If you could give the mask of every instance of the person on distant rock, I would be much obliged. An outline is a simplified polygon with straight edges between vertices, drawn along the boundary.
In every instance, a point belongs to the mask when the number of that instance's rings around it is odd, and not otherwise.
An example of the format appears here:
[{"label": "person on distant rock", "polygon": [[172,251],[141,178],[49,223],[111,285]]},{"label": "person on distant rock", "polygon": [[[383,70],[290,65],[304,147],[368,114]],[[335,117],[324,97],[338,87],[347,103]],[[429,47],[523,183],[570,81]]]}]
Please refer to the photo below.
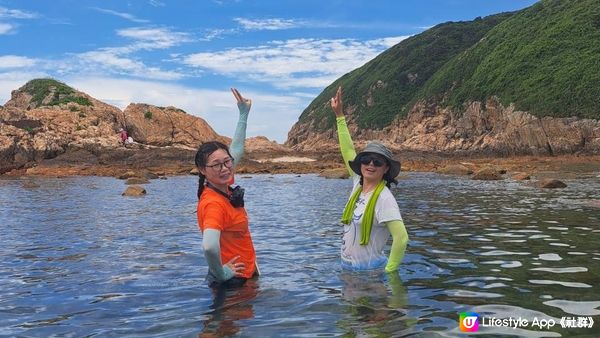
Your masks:
[{"label": "person on distant rock", "polygon": [[[381,143],[371,141],[362,152],[356,154],[343,112],[342,93],[342,88],[338,87],[335,97],[331,98],[330,103],[336,117],[337,130],[341,152],[347,169],[354,182],[354,186],[350,197],[344,209],[341,221],[344,226],[341,250],[341,262],[342,268],[350,270],[376,270],[384,268],[386,273],[396,273],[399,265],[403,258],[408,240],[408,235],[397,203],[389,188],[391,183],[397,184],[396,177],[400,171],[400,162],[393,159],[391,151]],[[385,256],[383,250],[391,234],[392,242],[389,258]]]},{"label": "person on distant rock", "polygon": [[234,188],[230,186],[234,181],[234,173],[235,165],[242,159],[246,134],[247,119],[251,106],[251,100],[242,97],[237,89],[231,88],[232,92],[237,101],[239,112],[239,118],[230,149],[221,142],[215,141],[203,143],[199,148],[195,156],[195,163],[199,172],[199,177],[197,213],[199,227],[203,236],[202,242],[204,253],[209,269],[207,280],[212,287],[224,286],[229,287],[235,287],[243,285],[247,280],[259,274],[254,246],[249,228],[248,216],[244,207],[244,190],[238,186]]},{"label": "person on distant rock", "polygon": [[125,145],[127,141],[128,137],[128,135],[127,131],[122,128],[120,128],[119,131],[119,136],[122,144]]}]

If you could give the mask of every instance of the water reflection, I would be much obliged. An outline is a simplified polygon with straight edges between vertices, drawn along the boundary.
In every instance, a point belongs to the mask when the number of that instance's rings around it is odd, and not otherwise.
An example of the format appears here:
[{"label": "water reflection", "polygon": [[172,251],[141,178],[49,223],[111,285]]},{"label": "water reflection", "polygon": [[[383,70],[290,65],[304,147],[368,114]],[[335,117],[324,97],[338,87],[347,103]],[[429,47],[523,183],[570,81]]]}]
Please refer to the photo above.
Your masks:
[{"label": "water reflection", "polygon": [[407,292],[398,274],[368,273],[363,272],[359,273],[344,271],[339,275],[342,285],[342,299],[350,305],[348,311],[354,320],[343,319],[338,322],[338,326],[351,336],[380,336],[399,335],[404,331],[413,326],[416,320],[407,317],[408,299]]},{"label": "water reflection", "polygon": [[250,279],[242,287],[228,288],[224,287],[216,288],[211,288],[212,293],[214,298],[211,307],[212,311],[207,314],[207,319],[203,321],[203,328],[198,337],[205,338],[214,337],[233,336],[239,333],[242,325],[238,322],[242,320],[248,320],[254,318],[254,311],[252,301],[258,294],[259,287],[257,279]]}]

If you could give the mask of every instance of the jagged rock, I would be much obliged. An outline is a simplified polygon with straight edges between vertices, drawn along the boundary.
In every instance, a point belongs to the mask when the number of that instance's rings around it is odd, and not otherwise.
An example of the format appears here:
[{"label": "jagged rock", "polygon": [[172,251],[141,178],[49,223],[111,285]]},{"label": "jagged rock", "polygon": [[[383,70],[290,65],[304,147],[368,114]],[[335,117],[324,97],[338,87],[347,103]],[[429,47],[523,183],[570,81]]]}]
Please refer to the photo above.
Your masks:
[{"label": "jagged rock", "polygon": [[122,193],[122,196],[142,196],[146,194],[146,190],[142,186],[132,185],[133,186],[128,186],[126,190]]},{"label": "jagged rock", "polygon": [[543,179],[537,182],[536,181],[536,186],[540,188],[546,188],[550,189],[559,188],[564,188],[568,186],[563,182],[559,180],[555,179]]},{"label": "jagged rock", "polygon": [[[354,141],[359,144],[368,140],[380,140],[393,149],[429,152],[441,152],[450,153],[463,152],[512,155],[526,154],[541,155],[566,154],[578,152],[591,153],[600,153],[600,121],[588,119],[568,118],[539,118],[522,111],[516,111],[513,105],[505,107],[495,99],[491,99],[484,103],[478,102],[471,102],[462,114],[450,108],[422,102],[415,105],[406,118],[398,118],[388,126],[380,130],[369,130],[359,129],[353,119],[352,112],[357,107],[348,107],[346,111],[348,126]],[[285,145],[299,151],[312,151],[321,150],[334,151],[337,146],[337,138],[333,129],[317,125],[314,119],[307,118],[296,123],[289,132]]]},{"label": "jagged rock", "polygon": [[[164,108],[141,104],[131,104],[124,113],[118,108],[107,104],[57,81],[49,79],[40,79],[30,81],[22,87],[12,92],[10,100],[0,108],[0,174],[44,160],[51,159],[68,152],[86,151],[92,154],[102,164],[115,159],[107,158],[104,149],[138,151],[155,146],[171,146],[187,150],[196,149],[199,144],[211,140],[217,140],[228,144],[231,140],[217,134],[203,119],[190,115],[179,109],[172,107]],[[124,147],[120,142],[117,131],[124,126],[137,143]]]},{"label": "jagged rock", "polygon": [[198,176],[199,175],[199,171],[197,167],[192,168],[189,172],[189,176],[190,175]]},{"label": "jagged rock", "polygon": [[286,146],[279,144],[275,141],[272,141],[267,138],[263,136],[257,136],[255,137],[251,137],[246,139],[245,144],[245,150],[250,153],[264,152],[273,153],[288,153],[292,151],[292,149]]},{"label": "jagged rock", "polygon": [[126,120],[126,128],[132,138],[137,142],[154,146],[182,146],[192,148],[196,148],[203,142],[216,140],[224,143],[228,143],[227,139],[217,134],[208,124],[205,120],[188,114],[183,110],[173,107],[158,107],[146,104],[131,104],[125,109],[124,113]]},{"label": "jagged rock", "polygon": [[490,167],[485,167],[475,172],[473,176],[472,177],[473,180],[502,180],[503,178],[499,171],[497,169]]}]

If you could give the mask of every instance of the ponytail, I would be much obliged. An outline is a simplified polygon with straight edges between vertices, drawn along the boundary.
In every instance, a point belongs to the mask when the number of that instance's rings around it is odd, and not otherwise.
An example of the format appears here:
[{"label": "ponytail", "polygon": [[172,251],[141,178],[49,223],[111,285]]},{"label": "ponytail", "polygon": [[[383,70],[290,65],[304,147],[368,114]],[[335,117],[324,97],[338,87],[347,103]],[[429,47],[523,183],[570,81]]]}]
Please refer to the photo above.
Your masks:
[{"label": "ponytail", "polygon": [[205,180],[205,176],[200,173],[199,174],[199,183],[197,193],[198,200],[199,200],[201,196],[204,189],[205,183],[204,185]]}]

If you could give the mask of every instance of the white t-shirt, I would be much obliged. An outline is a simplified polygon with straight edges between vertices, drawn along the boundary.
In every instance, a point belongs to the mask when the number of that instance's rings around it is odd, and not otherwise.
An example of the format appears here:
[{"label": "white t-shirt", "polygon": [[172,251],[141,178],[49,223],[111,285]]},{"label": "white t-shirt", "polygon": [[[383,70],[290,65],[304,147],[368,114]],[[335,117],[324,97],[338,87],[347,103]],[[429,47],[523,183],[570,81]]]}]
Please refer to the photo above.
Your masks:
[{"label": "white t-shirt", "polygon": [[[368,202],[374,191],[373,190],[365,194],[361,193],[356,203],[352,219],[349,225],[344,225],[344,231],[342,240],[341,253],[342,267],[347,269],[358,270],[378,269],[384,267],[387,263],[387,257],[384,253],[383,250],[390,236],[390,233],[385,223],[389,221],[402,219],[398,205],[391,191],[385,186],[380,194],[375,206],[374,218],[369,241],[367,245],[360,245],[361,232],[361,225],[364,211]],[[360,176],[353,175],[354,183],[353,194],[360,185]]]}]

